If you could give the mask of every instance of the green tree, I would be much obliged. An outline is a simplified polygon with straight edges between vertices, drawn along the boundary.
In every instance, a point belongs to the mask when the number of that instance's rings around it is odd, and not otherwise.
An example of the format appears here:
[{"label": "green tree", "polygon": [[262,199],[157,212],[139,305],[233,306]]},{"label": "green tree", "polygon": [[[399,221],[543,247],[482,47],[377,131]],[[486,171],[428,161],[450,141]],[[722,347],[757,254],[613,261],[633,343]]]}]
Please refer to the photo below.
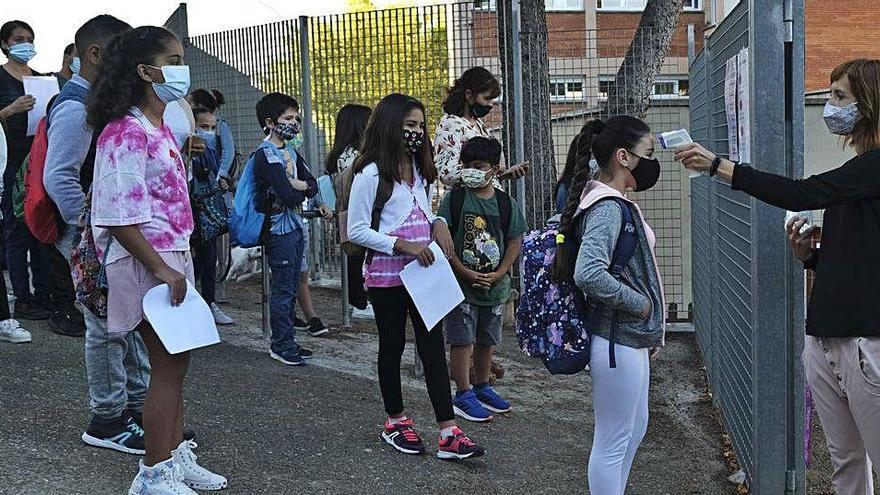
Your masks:
[{"label": "green tree", "polygon": [[[374,107],[383,96],[395,92],[408,94],[419,99],[426,105],[429,133],[441,116],[441,106],[449,81],[449,57],[447,49],[446,9],[445,5],[375,10],[374,2],[366,0],[350,0],[348,14],[309,18],[309,51],[313,105],[313,118],[319,132],[319,150],[323,153],[332,138],[336,112],[346,103],[357,103]],[[298,49],[299,41],[294,34],[286,42],[289,54],[270,65],[261,81],[266,91],[277,90],[300,94]],[[296,77],[277,78],[277,74],[296,74]]]}]

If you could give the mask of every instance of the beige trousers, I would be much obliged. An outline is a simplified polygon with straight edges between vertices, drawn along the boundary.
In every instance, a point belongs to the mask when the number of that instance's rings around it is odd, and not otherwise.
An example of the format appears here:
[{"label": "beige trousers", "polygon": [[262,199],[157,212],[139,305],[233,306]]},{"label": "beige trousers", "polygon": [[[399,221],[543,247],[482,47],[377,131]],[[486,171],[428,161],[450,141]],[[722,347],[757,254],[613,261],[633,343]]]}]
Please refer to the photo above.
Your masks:
[{"label": "beige trousers", "polygon": [[825,433],[834,468],[832,483],[836,495],[873,495],[872,459],[876,470],[880,464],[880,338],[823,338],[806,336],[803,357],[806,380],[811,388],[815,406]]}]

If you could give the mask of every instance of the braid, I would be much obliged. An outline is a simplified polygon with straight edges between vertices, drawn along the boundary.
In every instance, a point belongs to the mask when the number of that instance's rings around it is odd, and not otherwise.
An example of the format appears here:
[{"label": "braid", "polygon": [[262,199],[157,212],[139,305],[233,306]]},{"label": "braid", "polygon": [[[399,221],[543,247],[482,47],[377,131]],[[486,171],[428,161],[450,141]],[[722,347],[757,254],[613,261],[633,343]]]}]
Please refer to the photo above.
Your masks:
[{"label": "braid", "polygon": [[598,119],[587,123],[575,139],[577,144],[576,167],[572,180],[566,204],[561,215],[559,233],[565,235],[565,242],[557,248],[553,269],[553,279],[558,282],[571,279],[573,275],[575,261],[579,247],[575,241],[574,225],[572,221],[578,207],[583,191],[587,184],[592,178],[592,172],[589,165],[592,155],[592,144],[595,136],[601,133],[604,128],[604,123]]}]

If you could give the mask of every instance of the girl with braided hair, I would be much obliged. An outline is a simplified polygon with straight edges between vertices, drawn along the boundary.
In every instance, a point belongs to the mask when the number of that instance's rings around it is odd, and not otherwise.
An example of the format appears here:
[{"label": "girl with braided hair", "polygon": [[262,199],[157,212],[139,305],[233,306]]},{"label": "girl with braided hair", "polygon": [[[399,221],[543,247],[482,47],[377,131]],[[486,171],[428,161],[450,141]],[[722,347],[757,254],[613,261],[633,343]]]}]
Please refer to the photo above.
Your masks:
[{"label": "girl with braided hair", "polygon": [[[636,203],[624,197],[627,190],[642,191],[653,187],[659,178],[660,166],[654,155],[653,137],[648,126],[641,120],[626,116],[615,116],[604,122],[596,120],[587,123],[574,141],[575,168],[559,227],[565,241],[557,251],[553,276],[558,280],[572,278],[591,303],[600,305],[599,312],[591,321],[591,357],[592,395],[595,418],[595,430],[588,470],[590,492],[597,495],[623,495],[636,451],[647,430],[650,357],[663,343],[665,326],[663,290],[654,252],[655,237]],[[622,228],[634,229],[638,245],[619,277],[611,273],[612,259]],[[594,177],[589,164],[592,158],[598,163],[598,172]]]}]

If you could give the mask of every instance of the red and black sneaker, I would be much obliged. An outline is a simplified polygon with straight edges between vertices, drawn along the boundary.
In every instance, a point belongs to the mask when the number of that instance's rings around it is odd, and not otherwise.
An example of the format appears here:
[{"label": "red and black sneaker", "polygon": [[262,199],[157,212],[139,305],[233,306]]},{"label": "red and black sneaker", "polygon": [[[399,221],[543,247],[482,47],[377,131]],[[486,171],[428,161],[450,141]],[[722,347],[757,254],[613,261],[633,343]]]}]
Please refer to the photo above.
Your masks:
[{"label": "red and black sneaker", "polygon": [[391,425],[390,419],[386,421],[382,437],[387,443],[399,451],[406,454],[417,455],[423,454],[425,450],[422,440],[413,428],[414,422],[412,418],[406,418]]},{"label": "red and black sneaker", "polygon": [[441,459],[452,460],[460,460],[475,457],[479,457],[485,454],[485,449],[471,440],[457,427],[453,427],[453,435],[449,437],[439,439],[439,445],[437,457]]}]

